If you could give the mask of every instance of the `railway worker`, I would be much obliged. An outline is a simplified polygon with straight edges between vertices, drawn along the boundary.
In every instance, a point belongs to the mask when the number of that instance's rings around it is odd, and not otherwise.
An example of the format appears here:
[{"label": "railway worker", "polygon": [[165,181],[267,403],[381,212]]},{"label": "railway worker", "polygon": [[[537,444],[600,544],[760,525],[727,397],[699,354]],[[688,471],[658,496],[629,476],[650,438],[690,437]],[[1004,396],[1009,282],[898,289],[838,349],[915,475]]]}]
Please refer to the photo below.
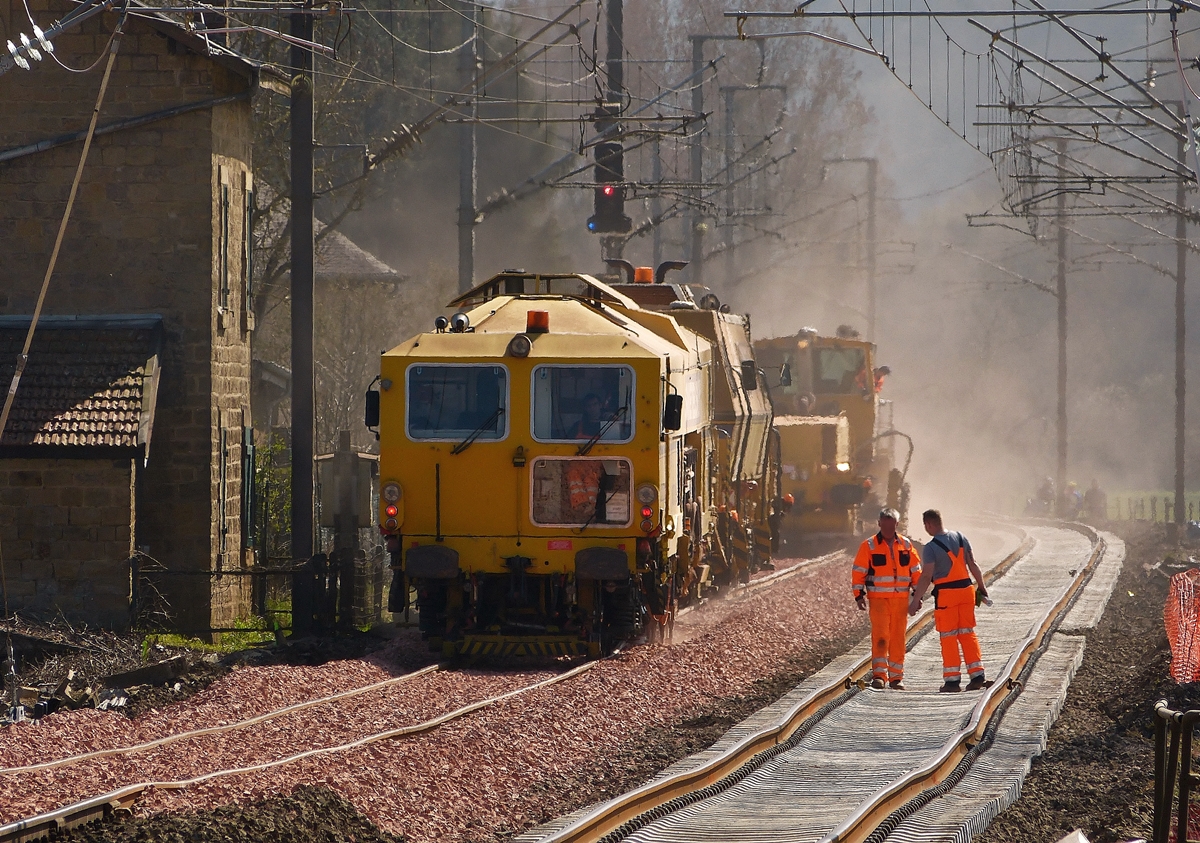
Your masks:
[{"label": "railway worker", "polygon": [[1107,520],[1107,498],[1106,494],[1099,485],[1098,480],[1093,479],[1089,488],[1083,497],[1084,509],[1091,518],[1099,523]]},{"label": "railway worker", "polygon": [[890,367],[885,365],[873,369],[874,387],[874,391],[879,394],[882,390],[886,377],[891,374]]},{"label": "railway worker", "polygon": [[897,532],[898,511],[886,507],[879,513],[877,534],[862,542],[855,558],[852,570],[852,587],[856,604],[860,610],[870,609],[873,688],[881,689],[886,685],[896,690],[905,690],[902,681],[906,642],[905,637],[908,601],[912,588],[921,572],[920,560],[910,540]]},{"label": "railway worker", "polygon": [[909,604],[909,614],[916,614],[920,609],[924,593],[932,581],[935,604],[935,627],[939,633],[943,664],[943,685],[938,689],[942,692],[961,692],[961,665],[964,660],[970,680],[966,690],[978,690],[992,684],[986,680],[980,647],[975,629],[975,608],[978,601],[988,598],[983,575],[974,559],[970,544],[960,532],[944,530],[940,512],[934,508],[923,512],[924,528],[931,538],[922,551],[922,571]]},{"label": "railway worker", "polygon": [[604,422],[602,418],[603,405],[599,396],[594,393],[588,393],[582,400],[583,413],[572,429],[570,438],[579,439],[590,439],[601,432]]}]

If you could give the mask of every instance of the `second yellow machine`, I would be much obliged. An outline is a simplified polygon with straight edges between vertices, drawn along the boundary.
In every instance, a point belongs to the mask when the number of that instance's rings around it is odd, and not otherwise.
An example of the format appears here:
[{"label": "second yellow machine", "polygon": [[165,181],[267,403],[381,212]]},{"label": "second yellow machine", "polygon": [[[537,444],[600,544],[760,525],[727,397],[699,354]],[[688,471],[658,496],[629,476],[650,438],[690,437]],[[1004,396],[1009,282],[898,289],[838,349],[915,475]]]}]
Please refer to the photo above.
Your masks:
[{"label": "second yellow machine", "polygon": [[769,565],[771,529],[779,524],[778,477],[770,451],[771,409],[754,362],[747,318],[726,312],[713,297],[700,302],[685,286],[662,284],[665,267],[638,270],[638,283],[608,285],[588,275],[503,272],[450,303],[460,311],[382,355],[378,393],[368,393],[368,425],[379,427],[381,523],[395,574],[390,609],[403,612],[415,590],[421,632],[446,655],[600,654],[642,633],[667,635],[677,605],[710,589],[747,579],[753,569]]}]

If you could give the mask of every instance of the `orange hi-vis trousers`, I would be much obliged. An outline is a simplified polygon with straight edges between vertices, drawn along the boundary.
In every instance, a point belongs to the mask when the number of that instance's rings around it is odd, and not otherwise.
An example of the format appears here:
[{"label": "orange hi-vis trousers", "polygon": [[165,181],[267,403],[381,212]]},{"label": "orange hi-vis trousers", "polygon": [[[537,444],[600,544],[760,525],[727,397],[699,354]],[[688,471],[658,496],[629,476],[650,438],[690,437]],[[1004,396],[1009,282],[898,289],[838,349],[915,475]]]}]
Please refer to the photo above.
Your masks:
[{"label": "orange hi-vis trousers", "polygon": [[903,679],[903,667],[906,644],[905,637],[908,604],[907,593],[896,597],[868,597],[871,632],[872,667],[873,677],[888,681],[899,681]]},{"label": "orange hi-vis trousers", "polygon": [[[943,682],[951,685],[961,683],[961,663],[965,660],[968,674],[972,679],[985,675],[980,646],[975,630],[975,606],[973,599],[935,608],[935,627],[939,634],[943,665]],[[965,589],[967,594],[973,595],[973,589]]]}]

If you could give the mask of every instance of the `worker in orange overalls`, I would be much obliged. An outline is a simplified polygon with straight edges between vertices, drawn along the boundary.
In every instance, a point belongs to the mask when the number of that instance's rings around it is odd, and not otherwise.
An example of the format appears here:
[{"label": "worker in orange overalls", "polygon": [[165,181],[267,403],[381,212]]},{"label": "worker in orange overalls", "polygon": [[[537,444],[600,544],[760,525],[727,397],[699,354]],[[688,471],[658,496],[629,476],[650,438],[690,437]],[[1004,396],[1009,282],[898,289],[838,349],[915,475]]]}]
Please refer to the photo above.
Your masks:
[{"label": "worker in orange overalls", "polygon": [[859,610],[870,609],[873,688],[882,689],[887,684],[894,690],[905,690],[902,682],[908,602],[911,590],[921,572],[920,560],[910,540],[897,532],[898,512],[887,507],[880,512],[878,522],[880,532],[861,543],[854,561],[852,571],[852,587]]},{"label": "worker in orange overalls", "polygon": [[944,530],[940,511],[931,508],[923,513],[924,528],[932,540],[923,548],[923,570],[909,605],[909,613],[914,615],[920,610],[923,596],[929,584],[933,583],[935,604],[935,626],[939,634],[943,663],[943,685],[938,689],[942,692],[961,692],[961,665],[964,660],[970,680],[966,690],[978,690],[993,684],[986,680],[980,647],[975,630],[975,608],[978,602],[988,598],[983,576],[975,561],[968,541],[960,532]]}]

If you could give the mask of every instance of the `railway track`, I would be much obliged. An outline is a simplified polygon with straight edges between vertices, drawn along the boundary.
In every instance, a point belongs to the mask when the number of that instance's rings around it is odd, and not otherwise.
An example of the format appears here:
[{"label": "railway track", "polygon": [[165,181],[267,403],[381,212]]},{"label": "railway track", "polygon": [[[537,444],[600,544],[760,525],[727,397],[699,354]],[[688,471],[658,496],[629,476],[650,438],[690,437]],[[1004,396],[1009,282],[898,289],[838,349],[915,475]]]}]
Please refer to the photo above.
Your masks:
[{"label": "railway track", "polygon": [[[371,744],[420,734],[498,703],[586,673],[599,663],[591,662],[572,671],[510,689],[504,693],[479,699],[436,717],[390,729],[377,729],[312,750],[280,754],[258,763],[228,764],[193,775],[124,785],[87,798],[76,798],[70,803],[0,828],[0,840],[30,840],[44,837],[50,830],[68,827],[129,809],[147,790],[180,791],[209,780],[284,766],[319,756],[347,752]],[[46,774],[77,765],[99,773],[113,757],[149,757],[171,744],[187,739],[211,738],[257,726],[261,729],[267,721],[295,716],[301,711],[320,710],[319,706],[339,704],[370,691],[386,692],[386,686],[410,683],[439,672],[437,667],[268,712],[237,722],[117,748],[111,748],[0,771],[0,775]],[[842,554],[831,554],[777,571],[731,593],[724,600],[712,601],[713,606],[731,606],[792,577],[829,563],[845,560]],[[707,612],[690,613],[685,623],[692,625]],[[114,780],[111,774],[95,777],[100,782]]]},{"label": "railway track", "polygon": [[[347,751],[376,742],[420,735],[502,701],[580,676],[593,668],[597,662],[588,662],[558,674],[514,687],[501,693],[482,696],[451,711],[391,729],[376,730],[350,740],[257,763],[220,768],[184,778],[140,781],[100,794],[76,800],[49,811],[0,826],[0,841],[20,841],[41,839],[53,831],[76,826],[128,810],[147,790],[181,790],[212,779],[269,769],[316,756]],[[33,763],[0,768],[0,777],[23,777],[74,766],[88,767],[157,751],[184,741],[197,741],[190,754],[204,756],[203,739],[213,739],[283,718],[297,717],[323,707],[339,705],[372,692],[384,693],[396,687],[429,678],[431,674],[456,675],[443,664],[282,707],[229,723],[188,730],[130,744],[94,750]],[[834,553],[792,564],[730,591],[726,596],[686,609],[681,615],[693,615],[717,604],[732,603],[787,579],[842,557],[841,553]],[[469,674],[460,674],[469,685]],[[313,723],[313,731],[320,729],[319,723]]]},{"label": "railway track", "polygon": [[[1110,569],[1086,604],[1071,612],[1105,555],[1106,541],[1088,528],[1035,527],[1021,547],[991,571],[989,588],[997,607],[979,612],[979,631],[993,687],[977,694],[939,695],[940,657],[936,639],[926,634],[932,623],[930,610],[910,623],[910,654],[906,662],[906,693],[865,689],[871,658],[859,652],[837,660],[775,705],[730,731],[713,749],[684,760],[644,786],[516,838],[521,843],[724,841],[751,843],[969,839],[961,830],[982,827],[1017,791],[998,770],[986,757],[1010,711],[1017,733],[1035,733],[1038,716],[1046,729],[1047,708],[1056,713],[1053,699],[1022,699],[1022,692],[1036,684],[1043,697],[1054,693],[1033,670],[1044,654],[1058,680],[1072,672],[1082,654],[1082,639],[1068,645],[1054,639],[1054,631],[1081,612],[1090,618],[1075,624],[1083,629],[1098,619],[1115,573]],[[950,812],[946,798],[962,783],[976,793],[986,793],[992,810],[960,805]],[[1008,800],[990,795],[996,783],[1008,787]],[[947,829],[947,814],[960,825]]]}]

